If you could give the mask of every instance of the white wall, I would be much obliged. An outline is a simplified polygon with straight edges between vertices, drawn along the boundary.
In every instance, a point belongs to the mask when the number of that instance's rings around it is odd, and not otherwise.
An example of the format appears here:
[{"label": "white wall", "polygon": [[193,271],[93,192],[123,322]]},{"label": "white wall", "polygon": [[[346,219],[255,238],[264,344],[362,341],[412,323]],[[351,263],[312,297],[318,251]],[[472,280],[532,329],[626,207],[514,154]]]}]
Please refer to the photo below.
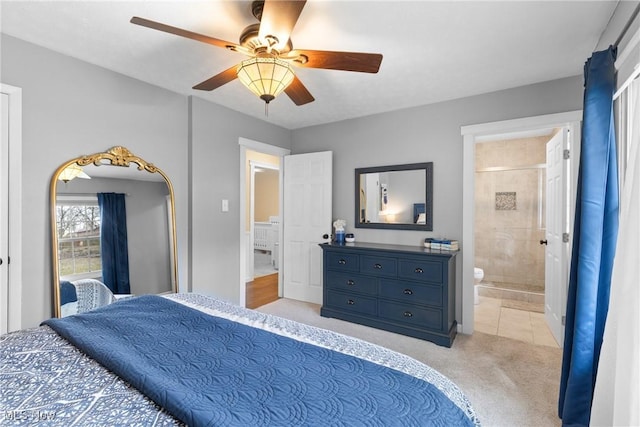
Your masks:
[{"label": "white wall", "polygon": [[[420,245],[425,237],[446,237],[460,240],[462,249],[457,261],[457,320],[461,323],[461,269],[465,243],[462,239],[462,138],[460,132],[460,126],[577,110],[581,109],[583,90],[581,76],[568,78],[466,98],[329,124],[293,130],[292,154],[326,150],[334,152],[333,217],[347,219],[347,232],[354,232],[358,241],[414,245]],[[354,191],[354,168],[412,163],[433,162],[434,176],[433,232],[382,230],[354,228],[355,210]]]},{"label": "white wall", "polygon": [[182,96],[17,39],[3,34],[2,42],[0,78],[5,83],[22,88],[23,102],[22,118],[23,122],[22,207],[22,236],[23,240],[22,263],[22,327],[34,326],[52,315],[52,278],[50,258],[51,246],[49,220],[49,185],[51,177],[58,166],[67,160],[81,155],[102,151],[116,145],[123,145],[136,154],[160,167],[171,179],[175,189],[180,281],[186,283],[188,212],[188,163],[187,159],[188,121],[187,97]]}]

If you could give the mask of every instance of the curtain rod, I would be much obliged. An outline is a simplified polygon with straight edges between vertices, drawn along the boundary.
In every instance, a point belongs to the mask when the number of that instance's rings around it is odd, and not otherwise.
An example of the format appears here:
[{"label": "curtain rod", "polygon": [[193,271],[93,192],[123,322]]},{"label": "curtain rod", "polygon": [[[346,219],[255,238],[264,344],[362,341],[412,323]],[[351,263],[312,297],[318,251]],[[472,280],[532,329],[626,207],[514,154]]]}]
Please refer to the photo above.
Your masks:
[{"label": "curtain rod", "polygon": [[617,47],[622,40],[626,34],[628,30],[640,11],[640,3],[639,3],[631,15],[629,19],[622,30],[619,36],[616,40],[614,44],[613,43],[614,48]]}]

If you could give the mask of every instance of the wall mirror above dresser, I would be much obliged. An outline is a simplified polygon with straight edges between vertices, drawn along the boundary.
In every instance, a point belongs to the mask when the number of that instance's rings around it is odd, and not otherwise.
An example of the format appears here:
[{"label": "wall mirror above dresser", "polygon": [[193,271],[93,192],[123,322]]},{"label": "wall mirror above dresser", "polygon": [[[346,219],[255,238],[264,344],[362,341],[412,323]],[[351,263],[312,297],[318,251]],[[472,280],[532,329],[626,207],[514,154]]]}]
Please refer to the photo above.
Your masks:
[{"label": "wall mirror above dresser", "polygon": [[105,151],[71,159],[58,167],[50,182],[51,250],[53,278],[54,311],[57,318],[90,310],[134,295],[172,293],[178,290],[177,275],[175,206],[173,187],[169,178],[161,169],[132,153],[125,147],[117,146]]},{"label": "wall mirror above dresser", "polygon": [[361,168],[355,169],[355,228],[370,228],[433,231],[433,162],[421,163]]}]

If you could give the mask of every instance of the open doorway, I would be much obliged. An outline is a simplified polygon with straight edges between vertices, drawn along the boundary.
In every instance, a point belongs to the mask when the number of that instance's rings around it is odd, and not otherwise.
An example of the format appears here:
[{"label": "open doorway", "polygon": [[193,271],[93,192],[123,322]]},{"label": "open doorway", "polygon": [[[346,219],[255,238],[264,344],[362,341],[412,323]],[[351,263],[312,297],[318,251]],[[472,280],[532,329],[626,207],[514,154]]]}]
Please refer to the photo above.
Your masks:
[{"label": "open doorway", "polygon": [[240,228],[239,232],[240,244],[240,304],[253,309],[283,296],[282,281],[284,267],[282,260],[282,237],[284,220],[283,211],[283,157],[290,154],[290,150],[240,137]]},{"label": "open doorway", "polygon": [[249,232],[248,251],[251,259],[247,264],[250,271],[247,272],[246,303],[247,308],[255,308],[278,299],[278,284],[280,264],[279,249],[280,243],[279,239],[280,219],[281,215],[279,203],[280,197],[280,188],[279,177],[280,161],[279,157],[248,151],[250,169],[249,210]]},{"label": "open doorway", "polygon": [[554,214],[547,209],[563,209],[553,203],[547,205],[547,145],[562,129],[549,128],[515,134],[494,135],[477,139],[475,154],[475,257],[474,262],[475,296],[475,330],[488,334],[502,336],[539,345],[559,347],[545,319],[545,274],[547,231],[547,216]]},{"label": "open doorway", "polygon": [[[462,261],[462,296],[461,300],[462,324],[458,326],[462,333],[469,334],[473,333],[475,328],[475,293],[476,231],[475,217],[476,211],[476,153],[477,145],[492,138],[509,134],[509,138],[551,129],[563,129],[555,133],[559,136],[554,158],[565,159],[569,161],[560,164],[570,165],[565,179],[570,189],[574,189],[577,178],[577,159],[579,159],[579,151],[581,110],[572,112],[562,113],[467,126],[461,128],[463,139],[463,237],[464,246]],[[564,310],[562,302],[566,295],[568,281],[560,270],[550,271],[555,278],[552,287],[547,277],[547,266],[556,265],[563,265],[567,262],[550,263],[546,258],[545,263],[545,322],[554,317],[558,325],[549,325],[552,330],[563,331],[562,321],[564,312],[557,316],[547,316],[547,292],[553,293],[548,301],[553,301],[555,309]],[[570,191],[567,198],[566,215],[562,220],[568,225],[567,230],[572,230],[573,210],[575,203],[575,191]],[[546,224],[546,236],[548,240],[552,229],[554,241],[570,242],[570,237],[564,233],[557,234],[555,230],[563,227],[550,227]],[[571,147],[571,152],[563,153],[563,142],[567,142]],[[546,257],[554,252],[545,248]],[[547,212],[556,212],[552,209],[546,209]],[[545,199],[545,205],[549,204],[549,199]],[[566,252],[570,253],[570,247],[566,247]],[[557,336],[555,341],[562,342]],[[504,193],[513,193],[507,189]],[[547,149],[551,148],[548,141]],[[547,190],[550,185],[547,180]],[[509,200],[503,201],[508,205]]]}]

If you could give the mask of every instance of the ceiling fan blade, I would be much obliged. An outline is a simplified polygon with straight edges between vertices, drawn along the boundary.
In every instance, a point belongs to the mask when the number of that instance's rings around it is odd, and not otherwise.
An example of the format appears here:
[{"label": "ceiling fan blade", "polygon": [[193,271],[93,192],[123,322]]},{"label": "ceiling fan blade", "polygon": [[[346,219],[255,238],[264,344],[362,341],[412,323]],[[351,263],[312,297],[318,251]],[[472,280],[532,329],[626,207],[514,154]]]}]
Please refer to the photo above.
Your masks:
[{"label": "ceiling fan blade", "polygon": [[274,36],[278,39],[278,43],[273,47],[281,52],[286,47],[293,29],[305,5],[306,0],[296,1],[266,0],[263,7],[259,32],[259,38],[264,41],[267,36]]},{"label": "ceiling fan blade", "polygon": [[295,76],[292,82],[285,90],[285,92],[294,103],[299,106],[309,103],[314,101],[314,98],[307,89],[298,78],[299,77]]},{"label": "ceiling fan blade", "polygon": [[377,73],[379,69],[383,56],[379,54],[352,52],[320,51],[295,49],[288,54],[282,59],[293,59],[294,64],[301,67],[327,69],[361,72],[372,73]]},{"label": "ceiling fan blade", "polygon": [[210,91],[215,89],[237,78],[237,66],[234,66],[204,81],[193,87],[193,89],[199,90]]},{"label": "ceiling fan blade", "polygon": [[132,17],[130,22],[134,24],[153,29],[176,35],[198,41],[216,46],[243,53],[245,53],[247,50],[241,46],[234,43],[211,37],[186,30],[138,17]]}]

